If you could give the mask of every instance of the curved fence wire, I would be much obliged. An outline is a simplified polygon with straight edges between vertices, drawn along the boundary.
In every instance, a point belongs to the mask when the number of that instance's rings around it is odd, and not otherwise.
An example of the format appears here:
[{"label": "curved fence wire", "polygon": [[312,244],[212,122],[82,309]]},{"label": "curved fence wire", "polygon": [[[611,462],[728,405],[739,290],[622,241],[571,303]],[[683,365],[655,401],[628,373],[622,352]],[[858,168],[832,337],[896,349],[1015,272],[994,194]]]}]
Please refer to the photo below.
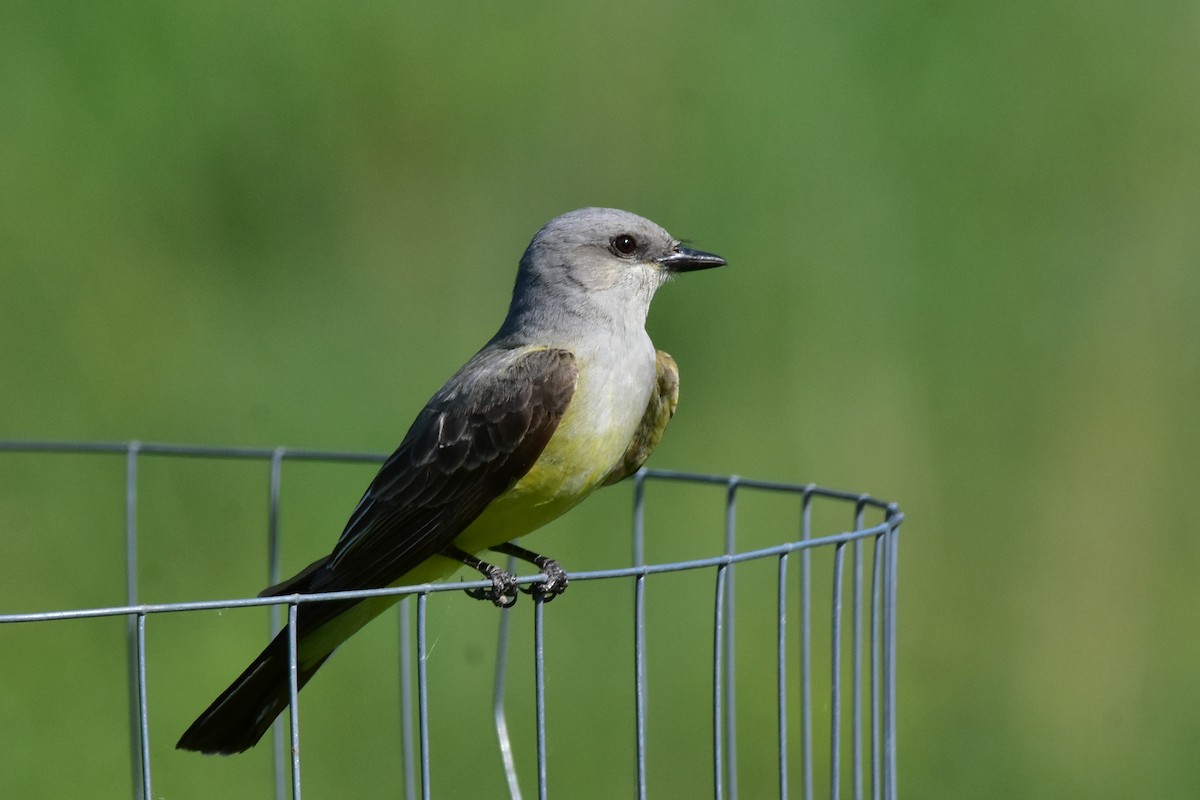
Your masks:
[{"label": "curved fence wire", "polygon": [[[743,608],[737,607],[734,580],[740,564],[774,560],[774,607],[748,610],[774,619],[771,650],[754,656],[775,661],[774,718],[769,724],[777,753],[777,797],[843,797],[894,800],[896,791],[896,637],[897,555],[902,514],[896,505],[864,494],[793,484],[642,468],[634,478],[630,563],[620,568],[570,571],[570,582],[627,581],[633,591],[632,637],[611,647],[631,651],[635,725],[631,738],[636,773],[629,794],[639,799],[649,797],[648,767],[654,756],[648,745],[647,725],[654,708],[647,695],[654,641],[647,642],[647,579],[664,573],[699,571],[712,575],[711,648],[694,663],[711,675],[709,763],[692,765],[711,774],[711,792],[719,800],[739,797],[739,736],[746,723],[739,714],[736,635]],[[150,745],[151,711],[147,693],[146,618],[151,615],[260,606],[271,607],[271,631],[277,631],[285,614],[293,623],[300,603],[399,594],[399,666],[403,780],[388,796],[437,797],[437,776],[431,772],[430,752],[440,744],[430,735],[428,601],[441,592],[490,587],[489,581],[461,581],[335,593],[159,603],[139,603],[138,532],[139,465],[149,457],[253,460],[269,464],[267,542],[269,583],[280,580],[280,497],[284,461],[379,463],[384,454],[157,444],[0,441],[0,454],[107,454],[125,459],[125,604],[119,605],[0,614],[0,625],[48,625],[61,620],[124,617],[127,621],[131,797],[156,798]],[[544,622],[545,604],[534,601],[531,651],[514,653],[511,646],[512,609],[499,610],[492,715],[506,785],[481,790],[481,796],[522,797],[520,772],[528,769],[538,798],[574,796],[569,787],[555,788],[547,743],[557,736],[587,735],[587,731],[548,730]],[[666,562],[646,563],[647,512],[659,483],[691,484],[724,494],[723,542],[709,556]],[[775,545],[740,550],[739,500],[749,492],[795,497],[795,528]],[[287,722],[276,722],[273,735],[275,798],[302,798],[301,717],[297,701],[295,636],[290,643],[291,702]],[[533,661],[535,757],[520,761],[509,727],[506,698],[513,658]],[[824,531],[814,522],[813,509],[820,503],[844,508],[845,527]],[[814,596],[813,554],[830,554],[825,597]],[[814,641],[814,615],[820,614],[826,641]],[[519,577],[522,586],[543,579],[539,574]],[[763,720],[754,720],[755,736],[762,736]],[[0,739],[9,734],[0,718]]]}]

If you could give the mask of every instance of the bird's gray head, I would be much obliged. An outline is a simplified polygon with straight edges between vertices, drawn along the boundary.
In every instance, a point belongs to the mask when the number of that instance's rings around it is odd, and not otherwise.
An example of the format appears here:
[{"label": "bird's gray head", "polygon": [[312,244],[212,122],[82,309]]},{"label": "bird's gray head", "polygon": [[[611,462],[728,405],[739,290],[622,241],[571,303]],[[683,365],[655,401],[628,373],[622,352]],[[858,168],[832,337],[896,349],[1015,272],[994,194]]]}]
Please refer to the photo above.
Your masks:
[{"label": "bird's gray head", "polygon": [[549,314],[579,316],[643,325],[649,304],[657,288],[677,273],[720,266],[726,263],[720,256],[686,248],[656,223],[626,211],[604,208],[586,208],[566,213],[550,221],[536,234],[521,259],[508,322],[528,324],[531,316],[537,318]]}]

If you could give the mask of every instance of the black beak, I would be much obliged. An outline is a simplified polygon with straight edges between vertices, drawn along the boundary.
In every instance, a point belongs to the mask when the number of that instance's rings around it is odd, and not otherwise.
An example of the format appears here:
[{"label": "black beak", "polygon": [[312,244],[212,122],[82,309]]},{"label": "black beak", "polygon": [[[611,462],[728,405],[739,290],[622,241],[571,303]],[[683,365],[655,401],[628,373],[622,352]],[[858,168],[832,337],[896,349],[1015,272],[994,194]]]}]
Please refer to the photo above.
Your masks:
[{"label": "black beak", "polygon": [[672,252],[666,256],[656,259],[658,265],[671,272],[683,272],[701,270],[726,265],[726,260],[717,255],[680,246],[676,246]]}]

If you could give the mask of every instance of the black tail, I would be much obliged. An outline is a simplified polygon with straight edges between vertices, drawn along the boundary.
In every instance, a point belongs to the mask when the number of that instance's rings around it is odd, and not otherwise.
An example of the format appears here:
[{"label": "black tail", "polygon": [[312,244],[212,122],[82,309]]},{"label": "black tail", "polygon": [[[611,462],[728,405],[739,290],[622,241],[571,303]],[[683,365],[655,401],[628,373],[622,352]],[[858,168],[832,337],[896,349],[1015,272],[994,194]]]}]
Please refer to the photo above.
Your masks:
[{"label": "black tail", "polygon": [[[177,749],[196,751],[209,754],[231,754],[243,752],[254,746],[287,706],[289,698],[288,665],[288,630],[286,626],[233,683],[212,702],[187,730],[176,745]],[[324,662],[328,655],[308,667],[301,666],[298,671],[298,686],[302,688]]]}]

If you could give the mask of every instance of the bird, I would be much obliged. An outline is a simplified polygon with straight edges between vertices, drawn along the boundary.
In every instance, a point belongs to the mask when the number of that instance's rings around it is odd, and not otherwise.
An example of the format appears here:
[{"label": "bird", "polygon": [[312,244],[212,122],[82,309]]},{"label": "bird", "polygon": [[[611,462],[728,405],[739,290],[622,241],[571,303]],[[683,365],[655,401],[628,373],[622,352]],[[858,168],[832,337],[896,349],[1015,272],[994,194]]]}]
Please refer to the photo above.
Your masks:
[{"label": "bird", "polygon": [[[465,564],[489,579],[490,587],[471,591],[472,596],[505,608],[517,600],[515,577],[479,557],[489,550],[533,563],[543,575],[527,590],[545,602],[565,591],[569,576],[558,563],[512,542],[567,512],[598,488],[616,483],[636,473],[658,444],[679,400],[678,368],[672,357],[654,346],[644,326],[655,290],[678,274],[726,265],[721,256],[687,247],[654,222],[625,210],[585,207],[553,218],[536,233],[520,260],[508,312],[497,333],[431,397],[360,498],[332,551],[290,578],[261,592],[264,597],[414,585],[446,577]],[[177,749],[213,754],[236,754],[254,747],[289,702],[289,631],[285,627],[227,689],[195,720],[178,741]],[[299,604],[296,615],[297,685],[302,688],[341,643],[400,598],[390,595]]]}]

